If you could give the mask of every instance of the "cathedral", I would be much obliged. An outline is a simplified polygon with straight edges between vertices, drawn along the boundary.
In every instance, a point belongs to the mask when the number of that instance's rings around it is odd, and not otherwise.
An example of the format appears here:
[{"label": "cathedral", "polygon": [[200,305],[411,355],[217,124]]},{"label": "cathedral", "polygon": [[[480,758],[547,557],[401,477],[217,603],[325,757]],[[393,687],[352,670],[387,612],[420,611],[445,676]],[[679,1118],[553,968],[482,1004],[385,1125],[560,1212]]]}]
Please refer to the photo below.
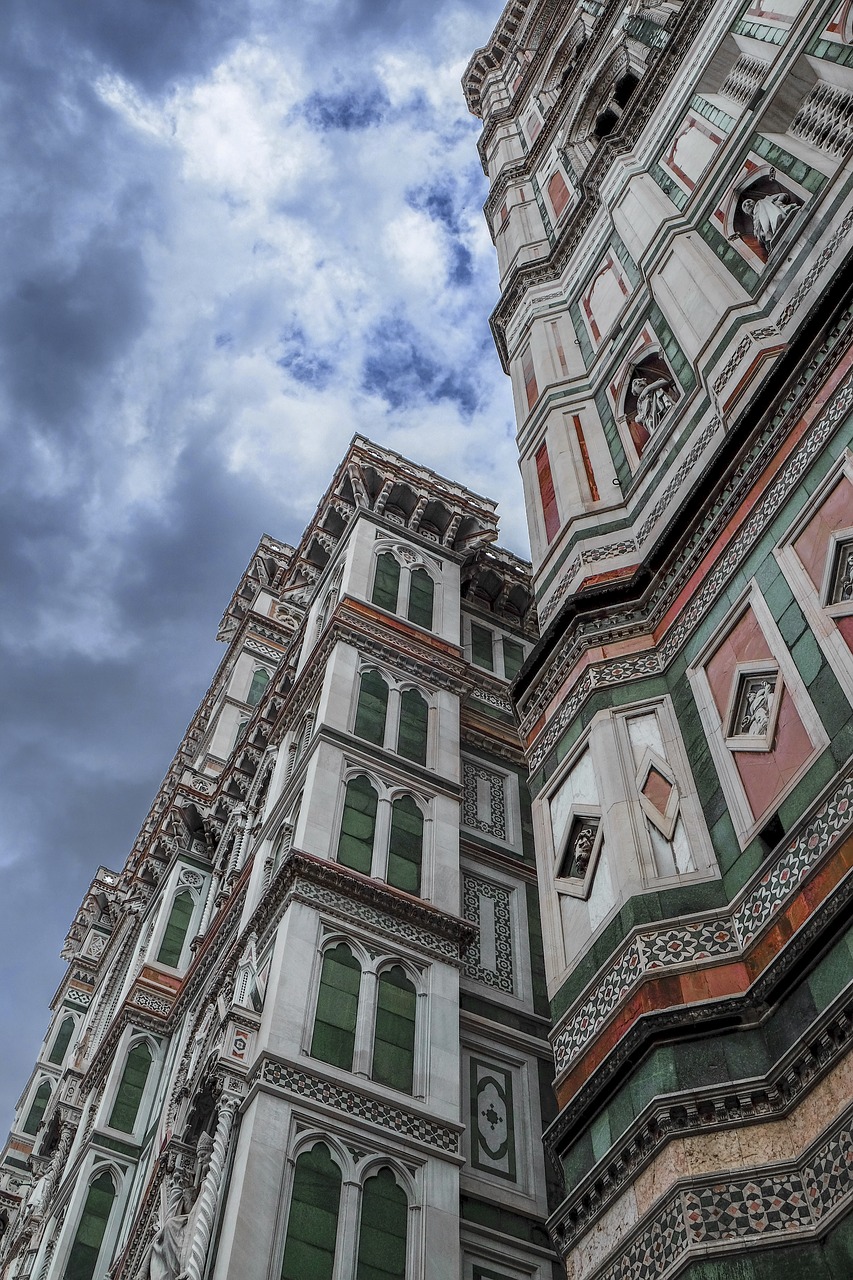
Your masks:
[{"label": "cathedral", "polygon": [[850,1280],[853,1261],[853,515],[853,0],[510,0],[462,78],[490,191],[484,209],[501,276],[492,335],[513,390],[532,565],[500,548],[494,502],[356,435],[297,547],[263,536],[219,624],[225,653],[120,870],[99,866],[64,942],[67,970],[0,1161],[1,1280],[510,1280]]}]

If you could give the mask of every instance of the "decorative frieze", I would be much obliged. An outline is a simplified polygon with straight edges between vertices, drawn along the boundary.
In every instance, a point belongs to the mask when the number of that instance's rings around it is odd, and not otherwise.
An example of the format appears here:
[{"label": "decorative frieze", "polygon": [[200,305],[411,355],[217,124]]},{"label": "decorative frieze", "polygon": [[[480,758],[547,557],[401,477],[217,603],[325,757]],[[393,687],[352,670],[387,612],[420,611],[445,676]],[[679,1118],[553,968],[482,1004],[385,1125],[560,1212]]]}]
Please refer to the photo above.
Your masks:
[{"label": "decorative frieze", "polygon": [[515,990],[513,965],[512,914],[512,890],[470,873],[463,873],[462,911],[465,918],[478,926],[478,935],[467,950],[464,970],[465,976],[511,996]]},{"label": "decorative frieze", "polygon": [[814,1236],[832,1218],[847,1210],[853,1200],[853,1115],[849,1110],[794,1166],[765,1167],[735,1178],[714,1177],[685,1183],[620,1242],[617,1259],[587,1272],[583,1280],[662,1280],[684,1264],[690,1255],[704,1256],[735,1244],[739,1249],[767,1248],[775,1238],[785,1237],[787,1243]]},{"label": "decorative frieze", "polygon": [[256,1077],[269,1084],[312,1102],[318,1103],[350,1116],[378,1125],[396,1135],[427,1144],[441,1151],[456,1155],[459,1150],[459,1129],[428,1118],[408,1109],[387,1103],[304,1070],[264,1057],[259,1065]]}]

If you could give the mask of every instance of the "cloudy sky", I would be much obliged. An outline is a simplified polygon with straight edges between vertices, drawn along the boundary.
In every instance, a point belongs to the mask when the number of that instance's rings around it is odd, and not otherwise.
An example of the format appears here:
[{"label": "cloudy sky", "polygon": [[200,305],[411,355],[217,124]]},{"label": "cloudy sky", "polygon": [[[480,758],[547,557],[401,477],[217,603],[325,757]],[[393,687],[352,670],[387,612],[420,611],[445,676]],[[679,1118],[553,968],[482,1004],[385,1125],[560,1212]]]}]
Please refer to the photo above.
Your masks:
[{"label": "cloudy sky", "polygon": [[262,531],[295,541],[352,434],[359,431],[502,501],[503,543],[526,555],[508,383],[500,371],[486,322],[497,295],[497,270],[480,209],[487,192],[475,148],[479,125],[467,112],[458,82],[471,51],[485,40],[502,9],[498,0],[55,0],[6,0],[0,78],[2,105],[0,340],[2,539],[0,806],[0,1127],[5,1128],[46,1026],[48,1002],[63,971],[58,948],[96,865],[121,866],[168,760],[221,655],[213,637],[222,610]]}]

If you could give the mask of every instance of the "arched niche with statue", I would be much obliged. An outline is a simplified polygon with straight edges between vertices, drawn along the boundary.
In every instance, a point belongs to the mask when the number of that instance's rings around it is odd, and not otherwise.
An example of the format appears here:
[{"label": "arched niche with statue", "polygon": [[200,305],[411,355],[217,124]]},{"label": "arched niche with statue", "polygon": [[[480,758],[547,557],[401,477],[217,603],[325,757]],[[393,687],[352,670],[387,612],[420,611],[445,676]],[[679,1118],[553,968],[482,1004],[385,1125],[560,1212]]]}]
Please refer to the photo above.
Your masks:
[{"label": "arched niche with statue", "polygon": [[671,422],[674,408],[683,393],[658,346],[646,348],[630,360],[622,376],[619,400],[620,417],[638,463],[652,441]]},{"label": "arched niche with statue", "polygon": [[731,210],[731,236],[740,238],[762,262],[767,262],[773,250],[804,204],[802,197],[780,179],[775,169],[771,167],[760,175],[740,184],[735,192]]}]

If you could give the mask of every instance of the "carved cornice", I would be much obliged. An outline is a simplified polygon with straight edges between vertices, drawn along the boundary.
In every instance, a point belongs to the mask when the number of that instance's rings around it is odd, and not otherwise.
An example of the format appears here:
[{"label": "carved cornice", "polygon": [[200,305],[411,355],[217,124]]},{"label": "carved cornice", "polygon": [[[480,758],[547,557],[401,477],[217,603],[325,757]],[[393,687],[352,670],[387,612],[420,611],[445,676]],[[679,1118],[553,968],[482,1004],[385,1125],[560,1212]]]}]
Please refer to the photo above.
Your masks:
[{"label": "carved cornice", "polygon": [[477,933],[476,927],[466,920],[443,911],[413,896],[336,863],[292,849],[283,861],[265,897],[243,934],[254,932],[262,939],[267,930],[274,926],[292,900],[296,899],[383,934],[447,963],[457,965]]}]

